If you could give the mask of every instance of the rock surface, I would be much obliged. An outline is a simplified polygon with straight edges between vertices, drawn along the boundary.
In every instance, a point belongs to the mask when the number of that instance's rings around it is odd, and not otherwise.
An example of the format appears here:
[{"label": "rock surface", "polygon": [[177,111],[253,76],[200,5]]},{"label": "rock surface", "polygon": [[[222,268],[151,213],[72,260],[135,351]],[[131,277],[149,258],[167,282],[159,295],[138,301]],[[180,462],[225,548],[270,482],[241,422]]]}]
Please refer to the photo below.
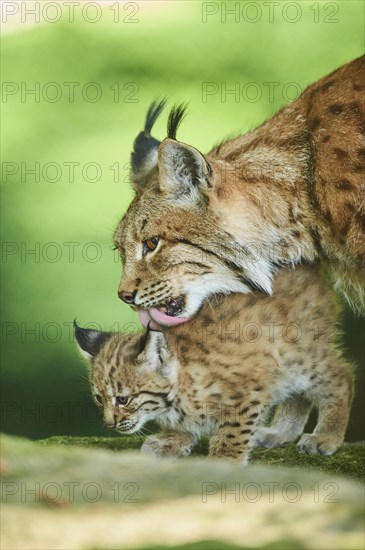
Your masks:
[{"label": "rock surface", "polygon": [[[84,438],[56,437],[38,442],[3,435],[1,466],[3,478],[2,515],[2,548],[8,550],[41,549],[133,549],[172,548],[230,550],[241,548],[363,549],[363,468],[364,444],[347,444],[333,457],[311,457],[298,455],[294,448],[255,451],[251,465],[244,469],[225,462],[197,456],[175,461],[144,456],[136,451],[143,439],[136,437],[110,438]],[[202,444],[197,453],[205,453],[206,445]]]}]

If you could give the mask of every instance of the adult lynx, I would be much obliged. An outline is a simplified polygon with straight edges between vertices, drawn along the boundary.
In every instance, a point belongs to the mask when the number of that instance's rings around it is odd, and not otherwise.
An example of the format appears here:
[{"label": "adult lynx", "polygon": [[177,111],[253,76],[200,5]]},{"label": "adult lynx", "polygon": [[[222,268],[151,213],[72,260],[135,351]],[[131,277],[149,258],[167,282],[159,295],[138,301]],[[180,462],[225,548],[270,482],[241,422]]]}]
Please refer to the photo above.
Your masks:
[{"label": "adult lynx", "polygon": [[294,102],[286,106],[272,118],[250,133],[224,142],[204,156],[196,148],[176,140],[176,130],[183,115],[183,108],[174,109],[169,116],[168,138],[160,142],[150,136],[150,131],[165,102],[154,104],[148,112],[145,129],[136,139],[132,159],[132,180],[137,193],[133,202],[116,229],[114,239],[124,261],[124,269],[119,291],[120,297],[160,324],[170,325],[181,323],[193,317],[207,298],[214,293],[246,293],[254,287],[271,294],[273,273],[284,265],[322,260],[328,264],[335,287],[346,297],[355,310],[365,312],[365,56],[345,65],[312,85]]}]

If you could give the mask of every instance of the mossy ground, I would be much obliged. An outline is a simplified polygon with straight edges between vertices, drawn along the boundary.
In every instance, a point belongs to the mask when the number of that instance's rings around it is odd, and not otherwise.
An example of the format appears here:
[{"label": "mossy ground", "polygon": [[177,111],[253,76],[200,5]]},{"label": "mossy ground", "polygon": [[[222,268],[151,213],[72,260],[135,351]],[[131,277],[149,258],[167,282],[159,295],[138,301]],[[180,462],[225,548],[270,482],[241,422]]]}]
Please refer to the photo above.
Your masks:
[{"label": "mossy ground", "polygon": [[[263,464],[274,465],[278,467],[292,467],[309,469],[331,474],[341,475],[365,481],[365,442],[344,444],[338,452],[331,456],[299,454],[295,445],[274,449],[256,449],[252,452],[251,459],[252,464]],[[139,450],[144,440],[143,436],[135,435],[131,436],[111,437],[80,437],[58,436],[38,441],[40,445],[67,445],[107,449],[113,451]],[[208,439],[202,439],[192,452],[192,456],[206,456],[208,449]]]}]

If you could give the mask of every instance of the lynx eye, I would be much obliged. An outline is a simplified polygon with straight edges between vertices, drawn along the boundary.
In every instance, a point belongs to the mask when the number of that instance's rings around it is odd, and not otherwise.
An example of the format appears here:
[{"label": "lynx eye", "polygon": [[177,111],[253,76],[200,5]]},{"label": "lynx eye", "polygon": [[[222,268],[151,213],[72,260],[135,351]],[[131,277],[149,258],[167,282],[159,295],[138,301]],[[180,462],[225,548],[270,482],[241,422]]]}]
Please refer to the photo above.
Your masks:
[{"label": "lynx eye", "polygon": [[143,242],[143,254],[145,255],[155,250],[159,242],[159,237],[151,237]]},{"label": "lynx eye", "polygon": [[102,400],[100,395],[97,394],[95,395],[94,396],[95,401],[99,404],[102,404]]},{"label": "lynx eye", "polygon": [[121,405],[123,406],[128,404],[129,398],[130,397],[124,396],[116,396],[116,405]]}]

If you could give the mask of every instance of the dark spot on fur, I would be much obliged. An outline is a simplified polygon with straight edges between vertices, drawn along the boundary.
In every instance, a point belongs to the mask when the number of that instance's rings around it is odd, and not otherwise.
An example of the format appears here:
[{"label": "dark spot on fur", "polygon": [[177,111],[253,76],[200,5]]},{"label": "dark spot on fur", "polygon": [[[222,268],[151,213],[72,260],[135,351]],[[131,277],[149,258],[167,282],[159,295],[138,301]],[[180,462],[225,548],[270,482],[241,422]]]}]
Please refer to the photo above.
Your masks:
[{"label": "dark spot on fur", "polygon": [[321,121],[319,117],[315,117],[311,122],[309,127],[311,131],[313,131],[317,129],[321,124]]},{"label": "dark spot on fur", "polygon": [[218,186],[216,190],[216,195],[218,199],[223,199],[225,197],[226,193],[223,187],[224,186]]},{"label": "dark spot on fur", "polygon": [[258,299],[253,296],[248,296],[246,300],[245,307],[250,307],[254,306]]},{"label": "dark spot on fur", "polygon": [[353,84],[353,90],[356,91],[363,91],[365,90],[365,86],[358,84]]},{"label": "dark spot on fur", "polygon": [[240,423],[238,422],[226,422],[221,425],[222,429],[224,427],[240,427]]},{"label": "dark spot on fur", "polygon": [[242,153],[241,149],[237,150],[235,150],[227,154],[224,158],[225,161],[229,162],[233,162],[237,160],[241,155]]},{"label": "dark spot on fur", "polygon": [[321,92],[322,91],[326,91],[337,82],[334,80],[330,80],[326,82],[320,87]]},{"label": "dark spot on fur", "polygon": [[344,180],[341,180],[336,183],[336,187],[341,190],[348,190],[352,188],[352,185],[350,181],[346,179],[342,179]]},{"label": "dark spot on fur", "polygon": [[221,399],[222,398],[222,394],[220,393],[212,393],[211,396],[212,397],[217,399]]},{"label": "dark spot on fur", "polygon": [[348,152],[340,148],[334,148],[333,151],[334,156],[338,159],[341,160],[343,160],[348,157]]},{"label": "dark spot on fur", "polygon": [[334,104],[330,106],[329,110],[332,115],[338,115],[342,113],[344,109],[343,105],[339,104]]},{"label": "dark spot on fur", "polygon": [[237,392],[237,393],[230,395],[230,399],[235,400],[241,399],[243,396],[244,395],[240,392]]},{"label": "dark spot on fur", "polygon": [[326,143],[330,140],[330,136],[327,134],[323,136],[321,140],[323,142],[321,143]]},{"label": "dark spot on fur", "polygon": [[175,338],[177,343],[185,342],[189,342],[190,340],[188,336],[184,334],[176,334]]}]

